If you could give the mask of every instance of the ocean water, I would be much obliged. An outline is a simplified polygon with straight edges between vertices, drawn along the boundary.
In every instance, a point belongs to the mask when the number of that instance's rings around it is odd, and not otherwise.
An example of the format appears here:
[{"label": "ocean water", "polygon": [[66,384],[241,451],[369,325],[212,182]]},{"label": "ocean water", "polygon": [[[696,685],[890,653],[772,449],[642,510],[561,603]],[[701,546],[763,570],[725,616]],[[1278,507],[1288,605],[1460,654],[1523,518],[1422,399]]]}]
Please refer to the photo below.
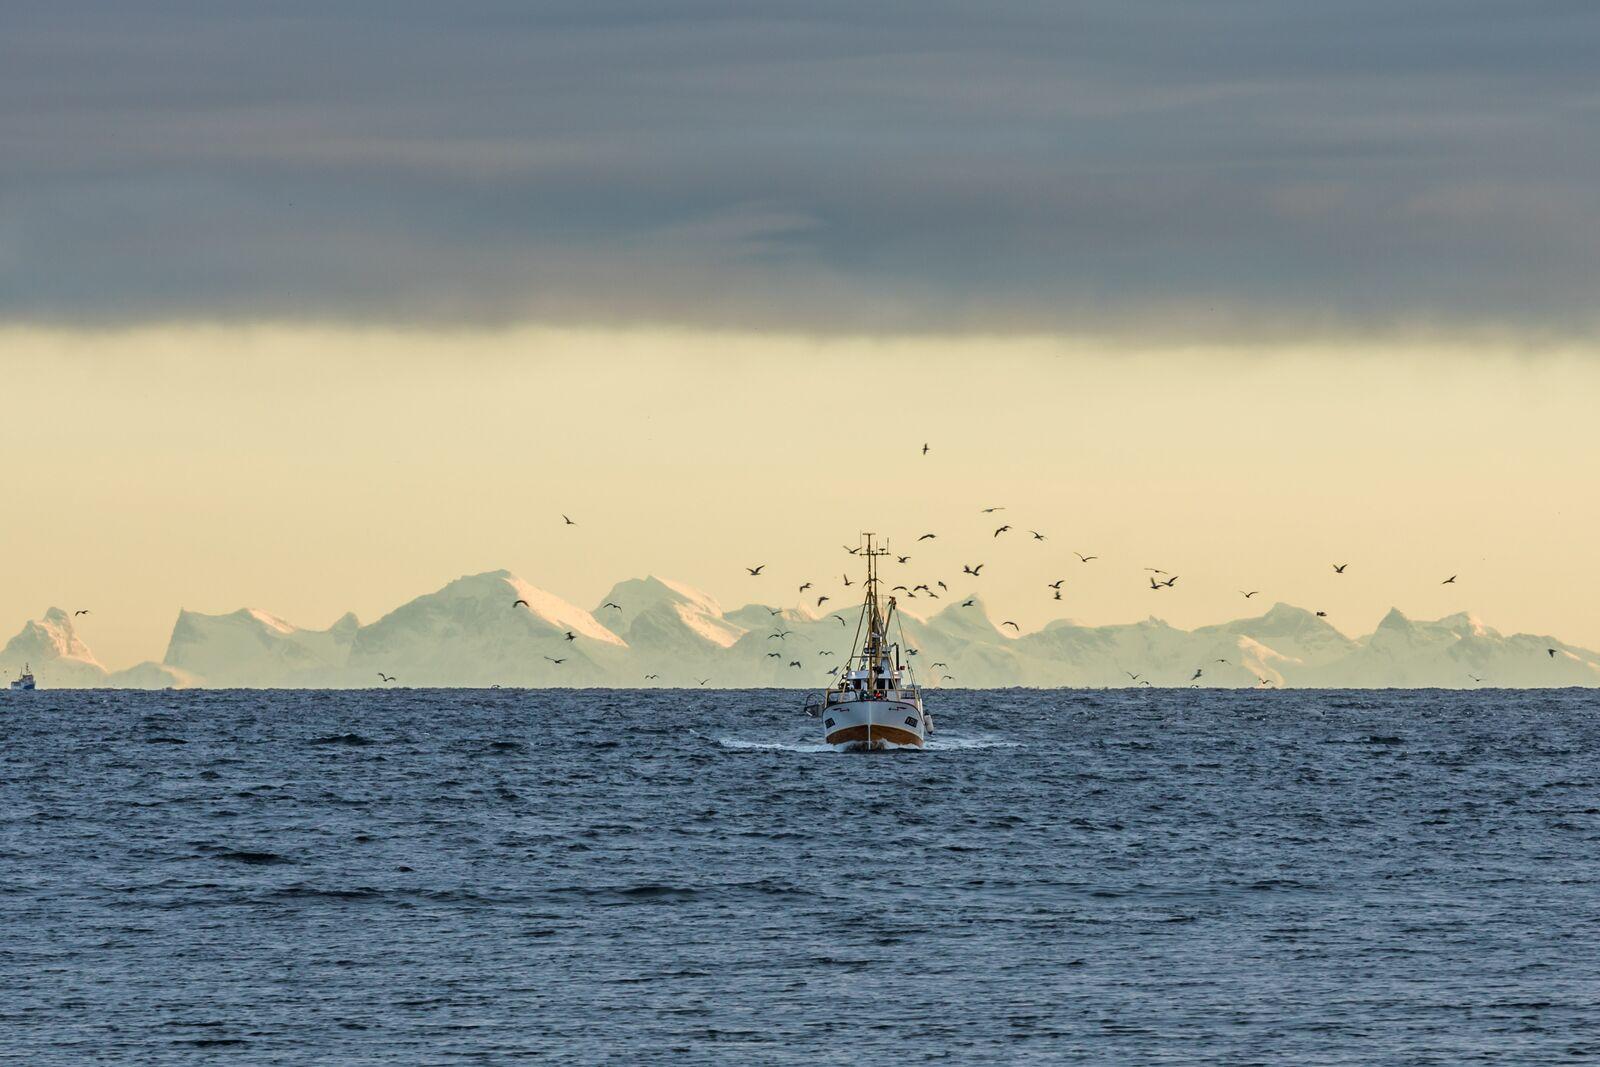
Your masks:
[{"label": "ocean water", "polygon": [[1595,1062],[1600,1049],[1600,699],[1588,692],[942,692],[929,702],[940,728],[930,751],[866,755],[825,752],[796,692],[399,691],[383,692],[0,693],[0,1062],[25,1064],[896,1063],[1446,1064]]}]

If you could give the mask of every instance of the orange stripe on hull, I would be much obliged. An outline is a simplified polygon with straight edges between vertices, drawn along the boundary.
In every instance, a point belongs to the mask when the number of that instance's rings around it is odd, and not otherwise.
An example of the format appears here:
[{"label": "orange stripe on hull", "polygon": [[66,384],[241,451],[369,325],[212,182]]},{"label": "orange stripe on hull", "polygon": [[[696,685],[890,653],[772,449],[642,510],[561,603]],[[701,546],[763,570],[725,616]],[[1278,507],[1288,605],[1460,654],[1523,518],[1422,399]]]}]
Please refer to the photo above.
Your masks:
[{"label": "orange stripe on hull", "polygon": [[[923,739],[913,732],[899,727],[873,724],[870,728],[870,740],[875,744],[880,742],[889,744],[919,746],[923,745]],[[867,743],[869,738],[869,726],[864,724],[843,728],[827,735],[825,740],[830,744]]]}]

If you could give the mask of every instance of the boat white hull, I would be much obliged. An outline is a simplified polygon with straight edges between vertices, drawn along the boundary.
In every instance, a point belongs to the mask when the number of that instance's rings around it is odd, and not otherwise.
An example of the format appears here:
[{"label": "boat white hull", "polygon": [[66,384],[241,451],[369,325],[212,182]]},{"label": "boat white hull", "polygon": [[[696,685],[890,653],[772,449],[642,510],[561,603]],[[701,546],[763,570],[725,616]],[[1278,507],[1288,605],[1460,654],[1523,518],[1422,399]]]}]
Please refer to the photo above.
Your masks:
[{"label": "boat white hull", "polygon": [[822,712],[825,742],[843,751],[860,751],[924,747],[929,723],[918,702],[898,700],[858,700],[830,704]]}]

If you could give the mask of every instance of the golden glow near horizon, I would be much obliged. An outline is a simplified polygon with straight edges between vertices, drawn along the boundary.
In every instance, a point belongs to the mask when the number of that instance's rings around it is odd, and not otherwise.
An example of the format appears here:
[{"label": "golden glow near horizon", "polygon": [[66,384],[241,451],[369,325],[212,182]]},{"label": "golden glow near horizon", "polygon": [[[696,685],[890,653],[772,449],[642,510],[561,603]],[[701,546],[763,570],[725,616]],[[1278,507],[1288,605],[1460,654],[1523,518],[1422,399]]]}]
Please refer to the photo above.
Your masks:
[{"label": "golden glow near horizon", "polygon": [[[461,574],[502,567],[587,609],[618,580],[654,573],[706,589],[730,609],[752,601],[795,606],[801,581],[837,595],[850,562],[839,546],[871,528],[913,557],[906,574],[982,595],[995,616],[1032,628],[1059,616],[1097,625],[1156,615],[1185,628],[1258,613],[1278,600],[1321,611],[1348,634],[1367,633],[1391,606],[1426,619],[1468,609],[1502,632],[1530,631],[1600,648],[1600,578],[1589,564],[1600,519],[1600,443],[1591,408],[1600,391],[1600,352],[1407,339],[1281,346],[1134,345],[1058,338],[831,338],[652,331],[398,332],[285,325],[82,330],[0,329],[6,501],[0,571],[0,641],[52,605],[93,610],[79,621],[85,639],[110,668],[162,656],[176,611],[259,607],[303,626],[324,627],[348,609],[367,621]],[[1149,591],[1144,566],[1181,575],[1173,590]],[[961,564],[982,562],[983,578],[962,581]],[[1043,585],[1065,577],[1060,603]]]}]

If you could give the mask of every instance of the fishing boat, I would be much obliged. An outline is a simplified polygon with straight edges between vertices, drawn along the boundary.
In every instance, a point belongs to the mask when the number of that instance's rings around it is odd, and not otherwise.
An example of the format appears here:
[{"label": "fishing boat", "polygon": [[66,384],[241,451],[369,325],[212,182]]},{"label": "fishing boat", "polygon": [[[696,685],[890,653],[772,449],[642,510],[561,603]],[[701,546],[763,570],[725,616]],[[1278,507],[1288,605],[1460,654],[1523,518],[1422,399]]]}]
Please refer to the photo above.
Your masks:
[{"label": "fishing boat", "polygon": [[[879,595],[878,560],[890,554],[887,547],[874,546],[874,534],[865,534],[866,546],[858,554],[865,558],[867,569],[864,600],[849,659],[835,684],[807,700],[806,712],[822,720],[825,743],[845,751],[872,751],[902,748],[921,749],[932,730],[932,719],[924,709],[922,694],[904,652],[904,637],[894,596],[887,597],[886,607]],[[891,640],[891,632],[899,631],[899,641]]]},{"label": "fishing boat", "polygon": [[26,664],[17,679],[12,680],[9,684],[9,690],[36,690],[35,679],[31,672],[31,665]]}]

